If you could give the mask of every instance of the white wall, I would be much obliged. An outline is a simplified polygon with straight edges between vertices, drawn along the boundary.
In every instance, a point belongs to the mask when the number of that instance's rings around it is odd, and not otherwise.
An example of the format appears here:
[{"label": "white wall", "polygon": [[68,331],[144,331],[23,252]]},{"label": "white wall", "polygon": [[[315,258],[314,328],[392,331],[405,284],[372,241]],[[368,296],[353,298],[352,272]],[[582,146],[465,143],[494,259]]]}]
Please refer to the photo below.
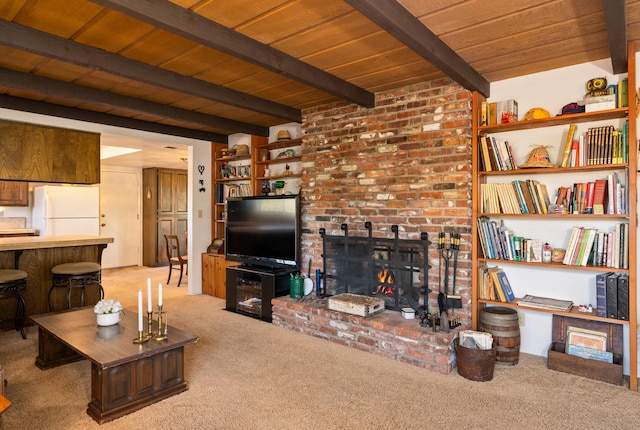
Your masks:
[{"label": "white wall", "polygon": [[[518,102],[520,120],[530,108],[539,107],[546,109],[553,116],[558,115],[564,105],[581,100],[584,96],[586,83],[589,79],[606,76],[609,84],[618,83],[619,77],[612,74],[610,59],[520,77],[492,83],[489,102],[514,99]],[[595,304],[595,272],[586,272],[562,270],[546,270],[509,266],[508,274],[516,296],[531,294],[562,299],[572,299],[576,303]],[[525,163],[528,154],[534,145],[547,145],[551,160],[555,165],[560,163],[568,126],[560,126],[541,129],[500,134],[500,140],[508,140],[514,149],[516,162]],[[520,235],[526,233],[529,237],[541,239],[554,247],[565,248],[568,241],[568,231],[573,225],[587,223],[591,226],[599,227],[599,223],[591,220],[558,220],[554,222],[508,219],[504,223]],[[538,312],[521,311],[524,315],[525,322],[521,329],[521,351],[545,357],[551,341],[552,315]],[[535,177],[548,185],[550,193],[555,193],[559,182],[592,180],[587,173],[570,178],[558,175]],[[625,341],[625,374],[629,373],[628,352],[629,344]],[[589,125],[578,123],[577,133],[585,132]],[[606,231],[611,221],[601,223]],[[634,89],[629,88],[629,97],[634,97]],[[615,126],[620,127],[620,121],[611,121]],[[602,172],[591,174],[596,177],[602,177]],[[629,326],[624,326],[626,339]],[[504,177],[499,182],[511,180]]]},{"label": "white wall", "polygon": [[[202,284],[201,255],[210,243],[211,233],[211,197],[213,190],[211,182],[211,146],[209,142],[130,129],[34,114],[6,109],[0,109],[0,118],[8,120],[18,121],[85,131],[134,137],[162,142],[184,144],[189,146],[188,174],[190,183],[188,196],[189,210],[189,227],[188,254],[190,258],[188,272],[188,294],[200,294]],[[27,217],[29,227],[31,220],[31,208],[14,208],[4,207],[4,216],[14,216]],[[205,192],[197,191],[201,187],[197,180],[202,178],[205,182]],[[204,175],[199,174],[198,165],[204,166]]]}]

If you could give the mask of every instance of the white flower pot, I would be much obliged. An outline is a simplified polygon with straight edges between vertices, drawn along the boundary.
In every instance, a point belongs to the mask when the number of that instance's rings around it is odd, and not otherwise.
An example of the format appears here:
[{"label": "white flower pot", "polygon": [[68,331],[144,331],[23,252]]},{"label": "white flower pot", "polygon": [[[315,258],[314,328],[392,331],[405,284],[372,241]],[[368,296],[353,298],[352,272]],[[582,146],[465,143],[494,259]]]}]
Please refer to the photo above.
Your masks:
[{"label": "white flower pot", "polygon": [[121,311],[116,313],[102,314],[96,314],[97,320],[97,326],[110,326],[118,323],[124,317],[124,313],[125,312]]}]

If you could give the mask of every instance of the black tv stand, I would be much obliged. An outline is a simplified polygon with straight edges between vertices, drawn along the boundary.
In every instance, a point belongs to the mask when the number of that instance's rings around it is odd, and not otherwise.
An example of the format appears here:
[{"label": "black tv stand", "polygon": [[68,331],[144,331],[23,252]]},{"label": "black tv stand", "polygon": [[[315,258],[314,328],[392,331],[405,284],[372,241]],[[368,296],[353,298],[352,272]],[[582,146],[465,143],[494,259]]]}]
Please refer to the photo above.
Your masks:
[{"label": "black tv stand", "polygon": [[271,322],[272,318],[272,311],[271,300],[275,297],[289,294],[290,274],[298,272],[298,269],[277,269],[265,267],[241,265],[226,268],[226,310],[232,311]]}]

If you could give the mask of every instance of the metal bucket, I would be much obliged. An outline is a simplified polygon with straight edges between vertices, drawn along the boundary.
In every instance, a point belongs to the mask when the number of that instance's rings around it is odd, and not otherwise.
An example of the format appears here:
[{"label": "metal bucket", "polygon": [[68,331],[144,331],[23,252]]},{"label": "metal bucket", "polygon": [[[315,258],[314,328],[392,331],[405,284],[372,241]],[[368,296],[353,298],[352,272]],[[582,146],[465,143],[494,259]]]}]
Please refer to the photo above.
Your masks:
[{"label": "metal bucket", "polygon": [[496,355],[495,341],[492,349],[486,350],[469,348],[459,345],[459,339],[455,339],[454,342],[457,363],[458,373],[465,378],[474,381],[489,381],[493,379]]},{"label": "metal bucket", "polygon": [[479,326],[479,330],[492,334],[497,351],[496,361],[500,364],[516,365],[519,360],[520,338],[520,331],[517,311],[515,309],[503,307],[487,307],[480,313]]}]

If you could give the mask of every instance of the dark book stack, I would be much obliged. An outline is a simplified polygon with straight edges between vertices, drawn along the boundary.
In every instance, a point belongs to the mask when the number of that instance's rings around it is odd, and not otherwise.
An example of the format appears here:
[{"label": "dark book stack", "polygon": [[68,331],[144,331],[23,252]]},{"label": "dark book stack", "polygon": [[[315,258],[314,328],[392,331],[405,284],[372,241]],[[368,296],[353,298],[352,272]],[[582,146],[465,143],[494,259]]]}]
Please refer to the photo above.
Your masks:
[{"label": "dark book stack", "polygon": [[596,316],[628,321],[629,317],[629,281],[628,274],[618,274],[611,272],[596,275]]}]

